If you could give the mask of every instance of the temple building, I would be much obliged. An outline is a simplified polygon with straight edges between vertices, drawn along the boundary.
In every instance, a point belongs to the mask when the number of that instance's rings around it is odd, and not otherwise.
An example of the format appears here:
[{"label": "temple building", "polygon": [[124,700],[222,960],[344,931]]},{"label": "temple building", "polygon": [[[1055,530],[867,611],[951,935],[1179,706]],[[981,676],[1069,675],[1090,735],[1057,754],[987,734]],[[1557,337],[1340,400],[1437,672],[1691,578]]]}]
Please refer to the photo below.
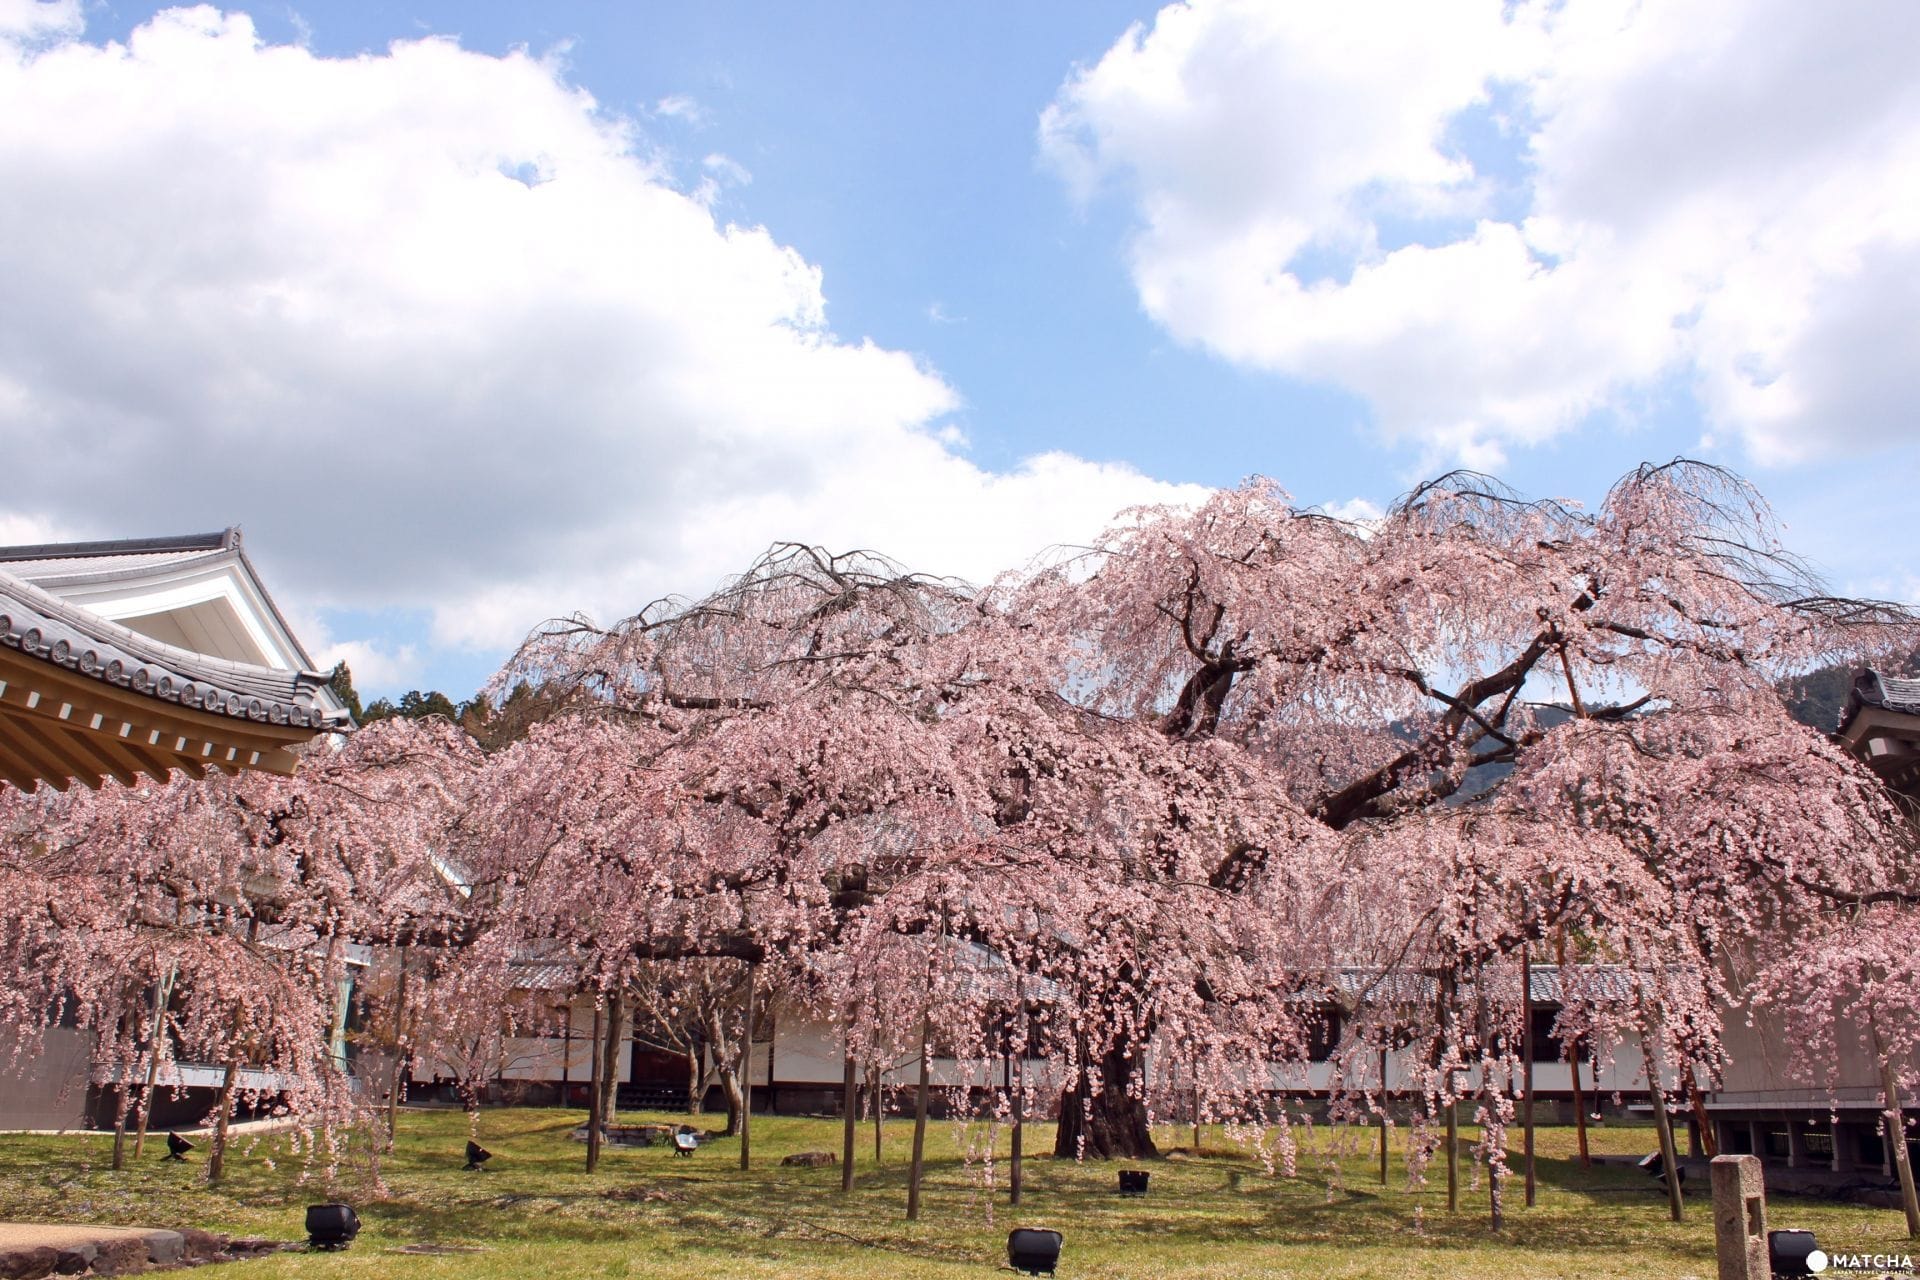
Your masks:
[{"label": "temple building", "polygon": [[[144,777],[164,782],[175,769],[192,776],[256,769],[290,775],[296,766],[295,748],[323,734],[352,727],[348,713],[280,613],[244,550],[237,527],[216,533],[144,539],[0,547],[0,786],[98,787],[107,778],[129,785]],[[6,1076],[0,1095],[0,1129],[63,1129],[84,1126],[101,1090],[92,1082],[92,1032],[65,1025],[49,1028],[39,1053]],[[198,1119],[219,1080],[218,1068],[172,1063],[160,1079],[174,1109],[158,1120]],[[243,1087],[270,1088],[267,1076],[243,1070]]]},{"label": "temple building", "polygon": [[[1825,1080],[1798,1080],[1790,1068],[1795,1029],[1778,1015],[1761,1015],[1749,1023],[1738,1017],[1727,1018],[1726,1044],[1732,1060],[1722,1086],[1706,1103],[1721,1153],[1759,1155],[1768,1163],[1770,1180],[1781,1169],[1802,1171],[1790,1181],[1795,1188],[1834,1189],[1888,1187],[1894,1175],[1893,1149],[1889,1140],[1881,1062],[1867,1047],[1870,1038],[1862,1026],[1852,1043],[1842,1042]],[[1920,679],[1897,678],[1872,670],[1857,671],[1833,737],[1875,771],[1895,792],[1920,803]],[[1907,1144],[1913,1165],[1920,1166],[1920,1139],[1913,1128],[1920,1115],[1915,1098],[1903,1098]],[[1910,1079],[1917,1073],[1915,1063],[1906,1063],[1900,1074]]]},{"label": "temple building", "polygon": [[1837,738],[1878,774],[1894,791],[1920,802],[1920,679],[1891,677],[1872,670],[1858,672],[1842,712]]}]

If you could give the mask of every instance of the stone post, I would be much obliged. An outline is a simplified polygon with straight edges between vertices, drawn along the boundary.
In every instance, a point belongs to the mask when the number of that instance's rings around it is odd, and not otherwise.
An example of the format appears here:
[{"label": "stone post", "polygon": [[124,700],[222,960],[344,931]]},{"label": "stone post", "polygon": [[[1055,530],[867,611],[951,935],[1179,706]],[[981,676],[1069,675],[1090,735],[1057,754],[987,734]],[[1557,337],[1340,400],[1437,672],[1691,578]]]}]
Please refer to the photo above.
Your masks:
[{"label": "stone post", "polygon": [[1711,1160],[1710,1173],[1718,1266],[1718,1280],[1770,1280],[1763,1170],[1761,1160],[1755,1156],[1722,1155]]}]

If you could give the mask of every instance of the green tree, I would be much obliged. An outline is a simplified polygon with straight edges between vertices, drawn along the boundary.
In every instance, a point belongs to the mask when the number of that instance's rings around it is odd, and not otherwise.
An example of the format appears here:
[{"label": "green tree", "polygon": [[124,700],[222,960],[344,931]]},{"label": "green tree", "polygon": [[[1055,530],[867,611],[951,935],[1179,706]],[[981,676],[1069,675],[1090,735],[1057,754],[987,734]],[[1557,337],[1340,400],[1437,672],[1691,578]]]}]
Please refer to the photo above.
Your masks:
[{"label": "green tree", "polygon": [[352,675],[348,665],[343,659],[334,666],[329,677],[329,688],[351,715],[355,723],[364,723],[364,714],[361,702],[353,683]]},{"label": "green tree", "polygon": [[459,710],[448,696],[437,690],[422,693],[418,690],[410,690],[400,698],[397,708],[397,714],[410,719],[419,719],[431,716],[439,716],[451,721],[458,720]]}]

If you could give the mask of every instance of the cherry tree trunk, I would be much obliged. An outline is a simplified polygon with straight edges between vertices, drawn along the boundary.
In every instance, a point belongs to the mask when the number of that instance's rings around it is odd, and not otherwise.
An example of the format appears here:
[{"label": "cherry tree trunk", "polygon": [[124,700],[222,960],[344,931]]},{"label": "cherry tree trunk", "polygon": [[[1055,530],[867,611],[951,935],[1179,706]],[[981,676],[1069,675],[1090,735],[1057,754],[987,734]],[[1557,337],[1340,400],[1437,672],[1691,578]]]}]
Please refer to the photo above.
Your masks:
[{"label": "cherry tree trunk", "polygon": [[392,1061],[386,1105],[386,1124],[384,1146],[387,1153],[393,1150],[397,1128],[398,1113],[407,1058],[406,1041],[406,1026],[408,983],[408,948],[402,946],[399,950],[399,967],[393,1013]]},{"label": "cherry tree trunk", "polygon": [[127,1086],[123,1081],[115,1086],[116,1104],[116,1122],[112,1149],[111,1168],[116,1171],[123,1170],[125,1165],[126,1120],[130,1109],[130,1094]]},{"label": "cherry tree trunk", "polygon": [[384,1148],[388,1153],[393,1150],[397,1128],[398,1110],[404,1085],[405,1057],[396,1048],[390,1070],[389,1087],[386,1102]]},{"label": "cherry tree trunk", "polygon": [[931,1031],[929,1018],[924,1012],[920,1034],[918,1075],[915,1110],[915,1121],[910,1164],[906,1216],[909,1221],[917,1220],[919,1216],[924,1165],[924,1148],[930,1095]]},{"label": "cherry tree trunk", "polygon": [[755,1016],[755,988],[756,966],[750,962],[747,966],[744,1019],[741,1039],[738,1070],[740,1101],[739,1105],[740,1169],[745,1172],[750,1167],[751,1143],[752,1072],[753,1068],[752,1052]]},{"label": "cherry tree trunk", "polygon": [[1699,1151],[1689,1153],[1703,1155],[1710,1159],[1718,1156],[1718,1140],[1711,1120],[1707,1113],[1703,1096],[1696,1081],[1689,1079],[1687,1093],[1692,1119],[1692,1132],[1698,1135]]},{"label": "cherry tree trunk", "polygon": [[1025,1070],[1023,1061],[1020,1070],[1020,1078],[1011,1084],[1011,1129],[1010,1204],[1016,1206],[1021,1203],[1023,1187],[1023,1139],[1024,1135],[1023,1098],[1025,1083],[1024,1078]]},{"label": "cherry tree trunk", "polygon": [[239,1071],[238,1057],[229,1057],[225,1067],[225,1073],[217,1107],[217,1118],[209,1156],[207,1179],[209,1185],[217,1185],[222,1178],[230,1121]]},{"label": "cherry tree trunk", "polygon": [[1503,1172],[1490,1158],[1487,1171],[1488,1175],[1490,1220],[1491,1230],[1497,1233],[1504,1229]]},{"label": "cherry tree trunk", "polygon": [[[1890,1153],[1897,1173],[1903,1208],[1910,1239],[1920,1239],[1920,1194],[1916,1194],[1916,1184],[1906,1140],[1902,1103],[1897,1073],[1891,1059],[1882,1052],[1880,1065],[1885,1105],[1886,1141],[1890,1143]],[[1877,1033],[1874,1040],[1878,1048]]]},{"label": "cherry tree trunk", "polygon": [[716,1004],[703,1013],[707,1046],[712,1058],[711,1077],[720,1085],[726,1113],[725,1136],[740,1136],[745,1099],[741,1085],[740,1062],[737,1051],[726,1035],[724,1011]]},{"label": "cherry tree trunk", "polygon": [[617,991],[608,996],[605,1037],[602,1047],[602,1059],[598,1082],[601,1093],[600,1122],[602,1126],[611,1126],[617,1120],[617,1093],[621,1076],[620,1052],[627,1032],[626,1003],[621,992]]},{"label": "cherry tree trunk", "polygon": [[[115,1116],[114,1138],[112,1148],[111,1169],[121,1171],[125,1164],[125,1149],[126,1125],[131,1103],[126,1064],[122,1062],[115,1067],[113,1093]],[[135,1020],[132,1010],[129,1006],[123,1010],[118,1023],[118,1040],[124,1042],[131,1034]]]},{"label": "cherry tree trunk", "polygon": [[[1062,1095],[1054,1155],[1060,1159],[1124,1159],[1157,1158],[1159,1153],[1153,1139],[1144,1102],[1130,1091],[1138,1073],[1138,1062],[1131,1045],[1116,1045],[1103,1052],[1095,1063],[1082,1060],[1077,1083]],[[1098,1071],[1097,1092],[1093,1073]]]},{"label": "cherry tree trunk", "polygon": [[737,1136],[741,1133],[745,1099],[739,1074],[732,1065],[724,1065],[719,1070],[718,1074],[726,1109],[725,1136]]}]

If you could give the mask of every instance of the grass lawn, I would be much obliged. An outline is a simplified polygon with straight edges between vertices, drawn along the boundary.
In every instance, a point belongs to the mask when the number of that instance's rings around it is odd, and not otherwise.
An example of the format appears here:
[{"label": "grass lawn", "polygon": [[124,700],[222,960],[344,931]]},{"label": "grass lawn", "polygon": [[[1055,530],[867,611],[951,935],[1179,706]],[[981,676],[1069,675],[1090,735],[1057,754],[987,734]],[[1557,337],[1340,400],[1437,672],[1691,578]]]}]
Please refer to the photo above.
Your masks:
[{"label": "grass lawn", "polygon": [[[153,1143],[136,1169],[110,1171],[108,1137],[0,1135],[0,1218],[202,1227],[231,1234],[302,1238],[304,1205],[333,1196],[354,1203],[366,1225],[345,1253],[287,1253],[223,1267],[226,1280],[305,1277],[495,1280],[502,1277],[942,1277],[983,1274],[1004,1263],[1004,1235],[1015,1224],[1063,1231],[1062,1277],[1698,1277],[1714,1276],[1711,1214],[1703,1201],[1690,1202],[1685,1224],[1672,1225],[1648,1178],[1632,1170],[1578,1169],[1570,1129],[1540,1130],[1540,1205],[1526,1211],[1514,1178],[1505,1232],[1489,1232],[1485,1188],[1463,1170],[1462,1212],[1446,1214],[1443,1170],[1424,1187],[1410,1187],[1397,1151],[1387,1188],[1379,1186],[1371,1131],[1343,1155],[1323,1130],[1291,1179],[1274,1177],[1215,1130],[1202,1157],[1153,1162],[1149,1197],[1117,1198],[1113,1166],[1028,1159],[1025,1203],[1015,1212],[960,1158],[965,1136],[943,1121],[929,1126],[929,1178],[921,1222],[903,1221],[910,1121],[888,1121],[884,1164],[871,1166],[871,1124],[862,1128],[855,1192],[842,1196],[838,1168],[780,1168],[779,1157],[800,1150],[840,1150],[838,1121],[755,1117],[753,1170],[740,1173],[736,1140],[718,1140],[686,1160],[665,1149],[609,1149],[596,1176],[583,1173],[584,1147],[567,1139],[581,1112],[499,1108],[481,1114],[479,1140],[497,1154],[490,1173],[461,1171],[466,1117],[447,1111],[407,1111],[395,1152],[382,1163],[387,1196],[379,1198],[364,1168],[343,1168],[330,1191],[279,1136],[229,1154],[227,1182],[213,1192],[203,1186],[204,1164],[163,1164]],[[1772,1226],[1807,1226],[1832,1250],[1912,1252],[1898,1212],[1779,1198],[1769,1207]],[[1595,1128],[1595,1153],[1639,1154],[1653,1147],[1651,1129]],[[430,1255],[393,1252],[417,1244],[477,1246],[480,1251]],[[1028,1147],[1048,1150],[1051,1128],[1032,1126]],[[1191,1139],[1169,1131],[1163,1146]]]}]

